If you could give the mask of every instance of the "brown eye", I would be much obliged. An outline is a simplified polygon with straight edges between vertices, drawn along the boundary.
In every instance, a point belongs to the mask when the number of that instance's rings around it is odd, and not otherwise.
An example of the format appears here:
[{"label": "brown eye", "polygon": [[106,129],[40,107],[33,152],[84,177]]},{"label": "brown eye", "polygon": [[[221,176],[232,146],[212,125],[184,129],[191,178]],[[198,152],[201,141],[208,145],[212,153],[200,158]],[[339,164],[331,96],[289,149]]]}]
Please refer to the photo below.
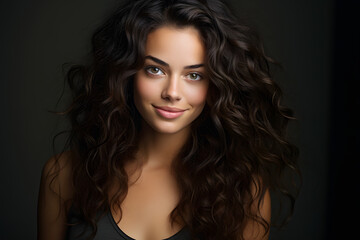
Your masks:
[{"label": "brown eye", "polygon": [[164,74],[160,68],[156,67],[148,67],[144,70],[150,74],[155,75],[162,75]]},{"label": "brown eye", "polygon": [[188,79],[192,81],[197,81],[202,79],[202,76],[196,73],[189,73],[187,76]]}]

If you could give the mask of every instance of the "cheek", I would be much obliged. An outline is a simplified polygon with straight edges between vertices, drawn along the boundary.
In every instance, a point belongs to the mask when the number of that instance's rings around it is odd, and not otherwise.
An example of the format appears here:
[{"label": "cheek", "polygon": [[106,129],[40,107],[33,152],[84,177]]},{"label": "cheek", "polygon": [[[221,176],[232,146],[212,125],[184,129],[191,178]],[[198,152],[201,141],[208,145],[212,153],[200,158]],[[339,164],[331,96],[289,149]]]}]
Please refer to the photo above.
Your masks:
[{"label": "cheek", "polygon": [[188,103],[193,106],[204,105],[206,101],[207,93],[208,89],[207,85],[205,86],[198,86],[195,88],[193,87],[188,89],[186,96]]},{"label": "cheek", "polygon": [[136,76],[135,79],[134,89],[136,98],[138,98],[138,100],[143,101],[151,100],[154,96],[159,88],[153,83],[147,79],[145,79],[140,76]]}]

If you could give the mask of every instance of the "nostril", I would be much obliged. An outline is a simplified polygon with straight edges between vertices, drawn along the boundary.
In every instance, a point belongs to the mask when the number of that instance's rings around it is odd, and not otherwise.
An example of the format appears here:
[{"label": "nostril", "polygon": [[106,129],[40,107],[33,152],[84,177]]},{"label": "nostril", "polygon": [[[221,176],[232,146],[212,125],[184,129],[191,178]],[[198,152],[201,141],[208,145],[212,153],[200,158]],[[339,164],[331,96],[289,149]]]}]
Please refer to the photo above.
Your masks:
[{"label": "nostril", "polygon": [[164,91],[163,95],[162,93],[162,98],[169,101],[176,101],[181,100],[181,98],[178,94]]}]

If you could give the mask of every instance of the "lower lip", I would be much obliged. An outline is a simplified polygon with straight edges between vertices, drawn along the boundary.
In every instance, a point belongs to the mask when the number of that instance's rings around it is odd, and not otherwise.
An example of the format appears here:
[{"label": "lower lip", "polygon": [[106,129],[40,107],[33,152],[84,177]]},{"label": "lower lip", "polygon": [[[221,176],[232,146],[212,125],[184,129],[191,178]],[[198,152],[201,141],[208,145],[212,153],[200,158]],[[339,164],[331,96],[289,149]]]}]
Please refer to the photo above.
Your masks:
[{"label": "lower lip", "polygon": [[180,117],[182,114],[183,116],[184,111],[176,112],[167,111],[162,109],[156,108],[155,108],[157,113],[161,116],[168,119],[174,119]]}]

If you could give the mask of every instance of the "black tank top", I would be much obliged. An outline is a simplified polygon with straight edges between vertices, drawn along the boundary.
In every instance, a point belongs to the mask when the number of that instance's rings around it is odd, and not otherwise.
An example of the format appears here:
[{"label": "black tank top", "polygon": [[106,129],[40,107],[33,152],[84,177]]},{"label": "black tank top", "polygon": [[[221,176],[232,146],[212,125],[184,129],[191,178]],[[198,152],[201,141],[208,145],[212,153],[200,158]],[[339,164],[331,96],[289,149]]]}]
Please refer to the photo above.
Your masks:
[{"label": "black tank top", "polygon": [[[97,223],[97,232],[94,240],[135,240],[129,236],[120,229],[116,223],[112,216],[111,211],[107,211],[99,220]],[[80,216],[75,209],[71,207],[68,214],[68,223],[76,225],[68,226],[67,233],[67,240],[86,240],[90,236],[92,232],[92,228],[83,222],[81,220]],[[174,235],[168,238],[163,240],[191,240],[191,236],[189,230],[185,227],[178,232]],[[84,235],[79,236],[84,230]]]}]

